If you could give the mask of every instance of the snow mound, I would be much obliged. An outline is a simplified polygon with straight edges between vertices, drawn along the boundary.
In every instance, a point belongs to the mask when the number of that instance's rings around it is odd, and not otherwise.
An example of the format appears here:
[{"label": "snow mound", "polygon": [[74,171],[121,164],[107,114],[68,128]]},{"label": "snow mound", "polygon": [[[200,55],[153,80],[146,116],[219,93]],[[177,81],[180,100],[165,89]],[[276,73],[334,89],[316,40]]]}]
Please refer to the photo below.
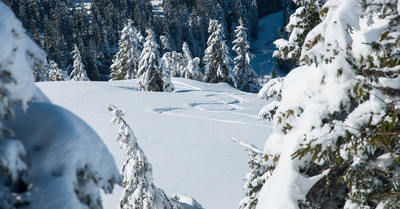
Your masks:
[{"label": "snow mound", "polygon": [[177,201],[183,208],[184,209],[198,208],[199,209],[203,208],[200,203],[199,203],[193,198],[189,196],[176,193],[172,195],[172,199]]},{"label": "snow mound", "polygon": [[30,168],[27,175],[27,182],[31,182],[32,186],[29,196],[30,202],[29,208],[86,208],[78,197],[83,198],[84,195],[93,195],[100,201],[100,194],[99,190],[93,188],[101,187],[106,193],[112,192],[114,184],[120,182],[121,178],[116,167],[113,158],[96,133],[86,124],[79,118],[63,108],[47,103],[32,103],[25,113],[18,112],[16,116],[16,120],[7,124],[16,133],[15,137],[21,140],[25,147],[29,161]]}]

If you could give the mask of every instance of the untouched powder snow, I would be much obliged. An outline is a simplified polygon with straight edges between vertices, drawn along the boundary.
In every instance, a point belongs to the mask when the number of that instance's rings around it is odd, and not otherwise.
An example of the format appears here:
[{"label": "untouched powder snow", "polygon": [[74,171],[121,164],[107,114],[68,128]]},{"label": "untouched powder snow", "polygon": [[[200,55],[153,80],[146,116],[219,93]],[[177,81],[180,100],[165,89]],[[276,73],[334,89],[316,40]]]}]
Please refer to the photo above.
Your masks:
[{"label": "untouched powder snow", "polygon": [[[137,80],[131,80],[107,82],[51,82],[37,83],[38,87],[50,98],[53,103],[61,106],[71,111],[80,117],[92,127],[100,136],[116,160],[117,166],[121,167],[125,160],[124,151],[119,148],[119,144],[115,140],[118,127],[110,125],[111,116],[106,109],[106,104],[112,104],[126,111],[125,118],[132,128],[140,145],[153,166],[154,183],[170,196],[175,193],[188,195],[196,199],[204,208],[213,209],[227,209],[238,208],[239,201],[243,198],[244,194],[242,188],[244,184],[243,179],[250,170],[247,166],[248,155],[244,148],[236,143],[232,142],[231,137],[254,144],[261,148],[271,131],[270,123],[257,120],[259,111],[265,104],[265,100],[258,99],[256,94],[245,93],[237,90],[224,83],[210,84],[179,78],[171,79],[177,90],[171,93],[159,92],[144,92],[138,91]],[[103,195],[104,208],[109,209],[117,207],[122,191],[118,186],[112,195]]]}]

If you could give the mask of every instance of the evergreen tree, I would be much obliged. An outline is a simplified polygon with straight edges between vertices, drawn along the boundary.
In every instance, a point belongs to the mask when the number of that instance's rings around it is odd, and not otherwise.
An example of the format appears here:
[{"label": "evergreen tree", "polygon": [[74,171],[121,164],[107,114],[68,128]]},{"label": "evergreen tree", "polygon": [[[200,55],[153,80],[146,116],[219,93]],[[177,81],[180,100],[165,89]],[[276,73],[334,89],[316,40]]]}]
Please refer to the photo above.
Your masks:
[{"label": "evergreen tree", "polygon": [[272,68],[270,78],[271,79],[277,78],[279,76],[277,74],[275,65],[273,65]]},{"label": "evergreen tree", "polygon": [[173,91],[174,87],[170,79],[170,76],[165,67],[160,57],[160,54],[158,50],[159,46],[155,40],[154,33],[151,29],[147,29],[147,33],[146,42],[144,43],[144,47],[140,57],[139,65],[138,70],[138,75],[140,78],[139,85],[140,90],[149,91]]},{"label": "evergreen tree", "polygon": [[208,31],[211,34],[207,42],[207,47],[203,60],[205,64],[204,81],[211,83],[226,82],[232,86],[237,87],[237,83],[232,71],[231,66],[232,61],[229,56],[228,49],[224,39],[224,34],[221,23],[220,25],[217,20],[210,20]]},{"label": "evergreen tree", "polygon": [[[8,209],[12,209],[21,204],[25,204],[28,202],[23,198],[23,194],[27,189],[27,183],[23,181],[22,175],[28,169],[28,165],[22,160],[26,155],[26,151],[21,141],[7,136],[14,132],[5,124],[15,119],[16,106],[20,107],[26,110],[29,103],[35,101],[35,95],[33,90],[28,88],[34,88],[34,80],[32,72],[32,66],[29,60],[33,58],[26,55],[29,53],[35,56],[36,59],[40,57],[42,53],[25,34],[21,22],[19,22],[2,2],[0,2],[0,23],[3,27],[0,31],[2,51],[0,55],[0,136],[0,208]],[[19,86],[14,85],[18,82]]]},{"label": "evergreen tree", "polygon": [[266,82],[264,80],[265,76],[262,63],[260,65],[260,75],[259,80],[260,78],[260,82],[262,85]]},{"label": "evergreen tree", "polygon": [[66,71],[63,70],[58,67],[57,63],[55,63],[52,59],[49,64],[50,64],[51,68],[50,72],[49,73],[49,80],[52,81],[65,81],[70,80],[70,78]]},{"label": "evergreen tree", "polygon": [[35,82],[38,82],[49,81],[49,64],[48,64],[46,59],[40,59],[42,60],[35,59],[31,59],[33,73],[35,80]]},{"label": "evergreen tree", "polygon": [[248,32],[251,37],[257,37],[258,31],[258,20],[259,16],[257,10],[258,10],[256,0],[236,0],[235,9],[235,13],[237,14],[236,21],[241,21],[243,25],[247,25],[250,30],[245,32]]},{"label": "evergreen tree", "polygon": [[135,209],[139,208],[154,209],[171,209],[176,208],[165,194],[164,191],[156,187],[153,182],[152,166],[148,161],[146,155],[140,147],[138,141],[130,127],[124,119],[125,111],[120,110],[112,105],[108,105],[107,108],[113,116],[111,123],[114,124],[120,124],[120,126],[116,140],[120,143],[121,148],[126,149],[126,155],[128,158],[121,168],[121,174],[123,178],[123,193],[120,200],[119,208],[124,209]]},{"label": "evergreen tree", "polygon": [[244,188],[245,192],[245,197],[241,200],[239,205],[239,209],[255,209],[258,201],[258,196],[263,184],[265,183],[265,177],[263,177],[266,171],[266,168],[264,164],[263,154],[263,150],[262,150],[251,144],[237,140],[237,139],[232,138],[233,141],[238,143],[246,148],[250,157],[248,164],[251,170],[251,172],[247,174],[244,180],[245,182]]},{"label": "evergreen tree", "polygon": [[136,34],[140,33],[134,28],[132,20],[129,19],[126,24],[124,28],[121,32],[121,36],[119,42],[119,52],[114,56],[113,63],[110,68],[111,72],[110,76],[112,80],[132,79],[137,77],[137,73],[139,60],[141,51],[140,50],[139,36]]},{"label": "evergreen tree", "polygon": [[98,68],[98,61],[97,57],[98,57],[97,47],[96,47],[94,39],[90,39],[87,48],[85,49],[83,54],[82,57],[85,68],[85,69],[87,72],[88,78],[91,80],[100,80],[100,74]]},{"label": "evergreen tree", "polygon": [[173,51],[171,52],[167,52],[163,55],[162,59],[164,66],[165,69],[169,75],[174,77],[181,73],[182,69],[184,65],[183,57],[182,53],[176,52],[177,51]]},{"label": "evergreen tree", "polygon": [[77,81],[90,81],[87,75],[83,65],[81,57],[80,52],[77,46],[75,44],[74,49],[73,53],[72,51],[74,61],[73,64],[73,72],[72,70],[70,77],[71,75],[72,80]]},{"label": "evergreen tree", "polygon": [[[46,55],[25,33],[21,23],[16,18],[7,6],[0,2],[0,44],[1,48],[0,59],[0,173],[0,208],[4,209],[27,208],[101,208],[100,187],[107,193],[111,193],[114,185],[121,180],[112,157],[99,137],[81,120],[66,110],[49,103],[49,99],[45,97],[35,85],[30,59],[40,60]],[[102,155],[93,157],[93,153],[88,154],[89,149],[101,151]],[[60,160],[56,157],[61,155],[66,159]]]},{"label": "evergreen tree", "polygon": [[239,26],[235,29],[236,38],[233,42],[234,46],[233,49],[237,55],[234,60],[235,67],[234,67],[233,71],[235,74],[237,82],[237,88],[243,91],[257,93],[261,88],[259,83],[257,79],[257,75],[254,71],[250,65],[251,58],[254,58],[254,55],[249,52],[250,45],[247,39],[246,28],[243,24],[242,20],[239,20]]},{"label": "evergreen tree", "polygon": [[199,62],[200,64],[200,58],[197,57],[193,59],[192,56],[192,55],[186,42],[184,42],[183,45],[182,49],[183,53],[183,67],[180,73],[182,78],[183,77],[189,79],[197,80],[200,81],[203,79],[203,75],[200,71]]},{"label": "evergreen tree", "polygon": [[[166,51],[171,51],[171,45],[169,40],[170,39],[165,36],[160,36],[160,39],[162,46],[163,51],[168,52]],[[164,52],[163,54],[165,54]]]},{"label": "evergreen tree", "polygon": [[[282,146],[275,150],[267,149],[266,153],[279,155],[279,160],[274,162],[271,158],[266,164],[275,168],[272,174],[268,174],[268,179],[260,195],[258,208],[286,206],[286,207],[297,208],[400,208],[399,186],[400,148],[399,142],[400,132],[400,98],[399,73],[400,60],[399,47],[400,14],[398,0],[383,4],[377,0],[357,1],[331,1],[327,2],[321,10],[323,20],[307,34],[300,58],[302,66],[289,73],[281,85],[281,100],[262,109],[263,115],[273,117],[275,129],[267,141],[265,147],[278,143]],[[290,173],[289,180],[285,183],[276,181],[279,175]],[[285,193],[294,189],[299,187],[298,191],[289,196]],[[263,94],[270,92],[278,92],[274,89],[262,89]],[[273,198],[277,196],[284,195],[278,200]],[[274,186],[279,186],[280,190],[275,190]],[[268,192],[276,192],[273,196]]]},{"label": "evergreen tree", "polygon": [[298,0],[294,2],[298,5],[298,7],[294,14],[292,14],[288,23],[285,29],[287,33],[290,33],[288,40],[283,39],[279,39],[273,43],[277,46],[277,49],[272,56],[276,57],[282,60],[294,60],[295,64],[299,64],[302,47],[305,42],[306,35],[318,24],[321,22],[320,15],[321,8],[325,0]]}]

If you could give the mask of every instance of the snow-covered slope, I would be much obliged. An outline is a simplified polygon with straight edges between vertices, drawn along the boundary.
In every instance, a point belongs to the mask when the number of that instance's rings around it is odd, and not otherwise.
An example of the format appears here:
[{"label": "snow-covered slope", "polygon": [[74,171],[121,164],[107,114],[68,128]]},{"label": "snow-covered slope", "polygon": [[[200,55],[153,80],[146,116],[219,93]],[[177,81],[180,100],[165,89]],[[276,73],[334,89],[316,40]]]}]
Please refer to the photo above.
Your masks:
[{"label": "snow-covered slope", "polygon": [[[252,67],[259,76],[260,72],[261,65],[265,75],[269,75],[271,71],[273,63],[277,67],[276,59],[272,57],[273,53],[276,48],[273,42],[275,41],[275,37],[277,33],[279,27],[282,31],[283,25],[283,14],[281,10],[280,12],[274,13],[260,19],[258,25],[259,30],[257,38],[251,43],[251,51],[256,57],[251,62]],[[282,76],[286,73],[280,72],[278,70],[278,74]]]},{"label": "snow-covered slope", "polygon": [[[243,178],[248,171],[247,162],[248,156],[242,147],[231,140],[231,137],[250,142],[261,148],[270,132],[270,124],[257,120],[257,115],[260,109],[265,105],[265,101],[257,99],[257,95],[245,93],[232,88],[227,84],[210,84],[178,78],[173,78],[173,82],[177,90],[172,93],[142,92],[138,91],[137,80],[131,80],[111,82],[53,82],[37,83],[38,86],[53,102],[73,112],[94,128],[103,140],[116,160],[118,166],[122,165],[125,159],[123,152],[115,140],[117,127],[110,125],[111,116],[106,109],[106,104],[112,104],[126,111],[126,119],[131,126],[141,146],[154,168],[153,172],[156,186],[163,189],[169,195],[176,193],[186,194],[197,199],[202,206],[209,209],[228,209],[237,208],[239,202],[243,196]],[[119,202],[121,189],[117,188],[112,195],[105,195],[103,199],[105,208],[115,208]]]}]

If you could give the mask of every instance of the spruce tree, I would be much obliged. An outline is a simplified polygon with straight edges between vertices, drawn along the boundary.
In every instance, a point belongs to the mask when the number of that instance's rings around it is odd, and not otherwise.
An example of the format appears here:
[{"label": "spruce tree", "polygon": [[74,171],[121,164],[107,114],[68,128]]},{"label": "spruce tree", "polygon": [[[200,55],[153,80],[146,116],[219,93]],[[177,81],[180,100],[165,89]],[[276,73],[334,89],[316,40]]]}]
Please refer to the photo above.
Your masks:
[{"label": "spruce tree", "polygon": [[82,62],[82,58],[81,57],[80,52],[77,46],[75,44],[74,49],[73,53],[72,51],[74,61],[73,64],[73,70],[70,75],[73,81],[90,81],[89,78],[88,78]]},{"label": "spruce tree", "polygon": [[132,20],[129,19],[126,24],[121,33],[120,39],[118,44],[119,46],[119,52],[114,56],[113,63],[110,68],[111,72],[110,76],[112,80],[132,79],[137,77],[138,65],[141,52],[140,47],[138,32],[134,26]]},{"label": "spruce tree", "polygon": [[[171,51],[171,46],[169,38],[165,36],[160,36],[160,40],[162,45],[162,50],[165,52],[170,51]],[[162,53],[164,54],[166,53]]]},{"label": "spruce tree", "polygon": [[156,41],[154,36],[155,36],[154,32],[150,29],[147,29],[147,35],[143,50],[141,54],[139,63],[138,76],[140,77],[139,86],[140,90],[147,91],[173,91],[174,87],[170,79],[170,76],[165,67],[160,56],[159,50],[159,46]]},{"label": "spruce tree", "polygon": [[181,72],[183,68],[184,65],[183,54],[175,51],[171,51],[173,52],[166,52],[162,57],[162,59],[164,66],[165,69],[170,76],[175,77],[182,73]]},{"label": "spruce tree", "polygon": [[[272,116],[275,128],[265,145],[266,153],[279,155],[279,161],[268,160],[266,164],[275,168],[261,191],[258,208],[286,206],[285,207],[297,208],[400,208],[400,183],[399,179],[400,153],[400,88],[399,84],[400,66],[399,44],[400,13],[398,0],[384,4],[377,0],[357,1],[331,1],[327,2],[321,10],[324,19],[307,34],[300,58],[301,67],[297,68],[286,76],[284,82],[280,84],[281,98],[275,104],[266,106],[262,111],[264,117]],[[275,181],[290,172],[286,183]],[[267,88],[261,91],[264,95],[276,91],[276,84],[275,89]],[[279,143],[281,147],[274,150],[269,148],[275,143]],[[285,195],[294,188],[300,189],[291,195]],[[277,195],[284,195],[279,200],[273,199]],[[273,186],[279,186],[280,190],[275,190]],[[276,192],[273,196],[270,192]]]},{"label": "spruce tree", "polygon": [[200,66],[199,68],[200,61],[201,60],[197,57],[193,59],[189,48],[187,43],[185,42],[184,41],[182,49],[183,53],[183,64],[181,72],[180,71],[181,77],[183,77],[189,79],[197,80],[200,81],[203,79],[203,75],[200,71]]},{"label": "spruce tree", "polygon": [[250,64],[251,58],[254,58],[254,55],[249,52],[250,45],[247,39],[247,34],[246,32],[247,28],[243,24],[242,20],[239,20],[239,26],[235,29],[236,38],[233,42],[234,46],[233,49],[237,55],[234,60],[235,67],[234,67],[233,71],[235,75],[237,82],[237,88],[243,91],[257,93],[261,88],[257,78],[257,75],[252,68]]},{"label": "spruce tree", "polygon": [[240,201],[239,205],[239,209],[255,209],[257,205],[259,193],[262,187],[265,182],[265,177],[263,177],[266,172],[266,168],[264,164],[263,151],[252,144],[240,141],[236,139],[232,138],[233,141],[238,143],[244,147],[248,153],[250,157],[248,164],[251,172],[247,174],[244,180],[245,184],[243,188],[245,191],[245,197]]},{"label": "spruce tree", "polygon": [[49,80],[52,81],[65,81],[70,80],[70,78],[67,73],[67,72],[59,68],[57,63],[55,63],[52,59],[49,64],[50,64],[51,68],[50,72],[49,73]]},{"label": "spruce tree", "polygon": [[273,79],[278,77],[276,70],[275,64],[274,66],[273,64],[271,71],[270,79]]},{"label": "spruce tree", "polygon": [[263,85],[265,83],[264,78],[265,80],[265,74],[264,73],[263,66],[264,65],[260,64],[260,74],[259,79],[261,84]]},{"label": "spruce tree", "polygon": [[[321,22],[320,15],[320,11],[322,12],[321,14],[324,15],[323,11],[321,11],[321,8],[325,0],[297,0],[295,2],[298,7],[295,12],[295,13],[291,15],[290,19],[286,26],[285,31],[291,35],[286,39],[279,39],[274,42],[276,46],[277,50],[274,52],[273,56],[281,60],[287,60],[294,63],[298,65],[300,60],[301,51],[307,35],[315,26]],[[289,14],[288,7],[285,14]],[[285,21],[287,21],[287,17],[285,15]]]},{"label": "spruce tree", "polygon": [[110,112],[113,118],[112,118],[111,123],[120,125],[116,139],[120,144],[121,148],[126,149],[126,155],[128,158],[121,168],[121,175],[123,179],[123,193],[120,200],[119,209],[136,209],[140,208],[147,209],[174,209],[175,207],[164,193],[164,191],[156,187],[153,182],[152,166],[148,161],[146,155],[140,147],[138,141],[129,125],[124,118],[125,111],[117,109],[114,105],[108,105],[107,108]]},{"label": "spruce tree", "polygon": [[39,60],[35,58],[33,59],[31,59],[31,61],[32,69],[35,80],[35,82],[38,82],[49,81],[49,64],[48,64],[46,59],[44,58],[43,58]]},{"label": "spruce tree", "polygon": [[221,24],[219,24],[217,20],[210,20],[208,32],[212,34],[208,37],[207,46],[203,60],[205,64],[204,81],[211,83],[225,82],[229,84],[234,87],[237,87],[237,83],[231,68],[232,61],[229,55],[229,50],[225,42],[223,29]]}]

